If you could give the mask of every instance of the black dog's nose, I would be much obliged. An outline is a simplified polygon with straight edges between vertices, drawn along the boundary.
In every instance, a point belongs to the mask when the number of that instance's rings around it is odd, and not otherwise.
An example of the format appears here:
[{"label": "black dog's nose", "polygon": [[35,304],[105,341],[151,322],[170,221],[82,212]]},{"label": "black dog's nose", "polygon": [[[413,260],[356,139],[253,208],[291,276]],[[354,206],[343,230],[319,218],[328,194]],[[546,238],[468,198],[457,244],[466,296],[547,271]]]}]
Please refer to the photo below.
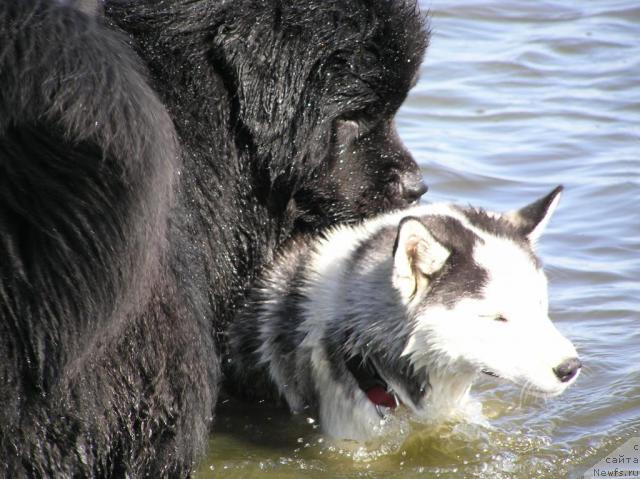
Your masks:
[{"label": "black dog's nose", "polygon": [[564,361],[553,370],[555,374],[561,382],[567,382],[571,380],[578,372],[582,365],[581,361],[577,358],[571,358]]},{"label": "black dog's nose", "polygon": [[428,191],[428,187],[424,182],[421,175],[412,175],[406,176],[402,179],[402,194],[403,198],[410,202],[416,201],[424,194]]}]

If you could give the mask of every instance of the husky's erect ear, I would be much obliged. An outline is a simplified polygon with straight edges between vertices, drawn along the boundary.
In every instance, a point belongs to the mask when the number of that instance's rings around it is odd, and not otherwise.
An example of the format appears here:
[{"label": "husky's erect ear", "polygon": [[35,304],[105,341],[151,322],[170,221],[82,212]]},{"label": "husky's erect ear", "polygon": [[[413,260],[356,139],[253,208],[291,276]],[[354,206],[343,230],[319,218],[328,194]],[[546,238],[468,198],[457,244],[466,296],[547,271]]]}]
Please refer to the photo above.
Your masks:
[{"label": "husky's erect ear", "polygon": [[528,239],[531,243],[535,243],[544,230],[560,199],[564,187],[560,185],[545,196],[530,204],[518,210],[510,212],[504,214],[503,217],[516,226],[520,233]]},{"label": "husky's erect ear", "polygon": [[393,252],[393,267],[392,278],[393,284],[400,293],[406,304],[427,286],[431,276],[443,267],[450,253],[445,247],[432,236],[422,222],[414,217],[405,217],[400,222]]}]

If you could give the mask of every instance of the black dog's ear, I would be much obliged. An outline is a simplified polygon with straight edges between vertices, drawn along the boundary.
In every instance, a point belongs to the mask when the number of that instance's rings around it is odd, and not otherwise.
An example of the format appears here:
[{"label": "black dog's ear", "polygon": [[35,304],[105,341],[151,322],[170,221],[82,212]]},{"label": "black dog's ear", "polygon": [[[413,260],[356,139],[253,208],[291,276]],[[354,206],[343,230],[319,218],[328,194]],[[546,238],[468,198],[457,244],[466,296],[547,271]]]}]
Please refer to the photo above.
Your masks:
[{"label": "black dog's ear", "polygon": [[392,281],[394,286],[400,293],[405,303],[409,303],[414,297],[428,286],[430,276],[440,270],[444,265],[450,254],[449,250],[434,238],[423,223],[416,217],[405,217],[400,222],[394,248]]},{"label": "black dog's ear", "polygon": [[503,217],[514,225],[522,235],[526,237],[531,243],[535,243],[544,230],[560,199],[563,188],[561,184],[545,196],[526,206],[518,210],[510,212],[504,214]]}]

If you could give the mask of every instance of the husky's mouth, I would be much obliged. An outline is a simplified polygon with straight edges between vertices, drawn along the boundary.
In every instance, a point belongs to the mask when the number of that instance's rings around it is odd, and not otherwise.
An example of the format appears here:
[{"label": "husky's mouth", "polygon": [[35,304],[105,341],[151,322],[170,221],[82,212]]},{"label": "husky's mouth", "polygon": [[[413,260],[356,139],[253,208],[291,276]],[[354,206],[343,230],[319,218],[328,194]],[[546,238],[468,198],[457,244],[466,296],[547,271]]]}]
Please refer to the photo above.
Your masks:
[{"label": "husky's mouth", "polygon": [[486,369],[482,369],[481,372],[489,376],[496,378],[500,378],[500,375],[490,370]]},{"label": "husky's mouth", "polygon": [[370,401],[374,404],[379,415],[383,418],[385,411],[381,408],[386,408],[391,411],[400,405],[400,401],[398,397],[381,376],[370,358],[365,359],[361,355],[357,355],[350,358],[346,359],[346,366],[357,382],[359,387],[366,395]]}]

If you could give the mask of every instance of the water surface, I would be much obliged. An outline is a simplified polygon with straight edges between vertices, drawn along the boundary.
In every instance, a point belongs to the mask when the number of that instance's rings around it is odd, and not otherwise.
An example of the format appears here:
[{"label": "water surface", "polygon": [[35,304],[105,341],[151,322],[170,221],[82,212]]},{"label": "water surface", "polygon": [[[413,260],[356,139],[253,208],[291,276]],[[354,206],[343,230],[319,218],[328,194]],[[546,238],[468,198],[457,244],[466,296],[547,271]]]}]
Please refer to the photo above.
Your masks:
[{"label": "water surface", "polygon": [[423,168],[430,190],[425,199],[458,201],[503,211],[524,204],[562,183],[566,188],[563,200],[538,248],[550,279],[551,314],[558,327],[576,343],[586,367],[575,385],[562,396],[547,401],[523,398],[518,388],[485,380],[474,390],[489,424],[448,424],[436,430],[406,421],[383,441],[362,446],[328,441],[306,417],[291,417],[285,412],[230,403],[221,406],[208,453],[196,477],[237,478],[416,478],[420,477],[547,478],[565,477],[593,463],[627,439],[640,434],[640,4],[635,0],[559,1],[513,1],[435,0],[422,6],[432,11],[433,38],[419,82],[397,118],[401,134]]}]

